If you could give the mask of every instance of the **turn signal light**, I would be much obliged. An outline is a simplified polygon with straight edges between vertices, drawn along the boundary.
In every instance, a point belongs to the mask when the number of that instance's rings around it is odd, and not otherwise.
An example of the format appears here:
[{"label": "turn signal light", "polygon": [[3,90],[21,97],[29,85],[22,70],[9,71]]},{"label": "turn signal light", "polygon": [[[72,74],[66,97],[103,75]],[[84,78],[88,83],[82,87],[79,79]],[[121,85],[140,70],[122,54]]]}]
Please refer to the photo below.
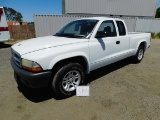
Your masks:
[{"label": "turn signal light", "polygon": [[24,66],[23,65],[23,69],[28,70],[26,71],[37,72],[41,72],[42,70],[42,68],[41,67],[33,68],[28,67]]}]

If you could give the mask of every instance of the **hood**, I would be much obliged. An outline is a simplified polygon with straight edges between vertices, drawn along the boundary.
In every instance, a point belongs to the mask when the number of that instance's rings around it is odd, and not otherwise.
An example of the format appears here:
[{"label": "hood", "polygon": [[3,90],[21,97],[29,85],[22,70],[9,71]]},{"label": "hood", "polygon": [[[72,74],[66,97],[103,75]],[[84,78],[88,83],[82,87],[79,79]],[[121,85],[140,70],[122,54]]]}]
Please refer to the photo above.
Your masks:
[{"label": "hood", "polygon": [[86,42],[89,40],[87,39],[83,39],[69,38],[63,37],[49,36],[45,36],[47,37],[43,37],[35,38],[27,40],[17,43],[12,46],[12,49],[16,51],[21,55],[26,54],[30,52],[32,52],[44,49],[57,46],[61,46],[64,45],[77,43],[82,42]]}]

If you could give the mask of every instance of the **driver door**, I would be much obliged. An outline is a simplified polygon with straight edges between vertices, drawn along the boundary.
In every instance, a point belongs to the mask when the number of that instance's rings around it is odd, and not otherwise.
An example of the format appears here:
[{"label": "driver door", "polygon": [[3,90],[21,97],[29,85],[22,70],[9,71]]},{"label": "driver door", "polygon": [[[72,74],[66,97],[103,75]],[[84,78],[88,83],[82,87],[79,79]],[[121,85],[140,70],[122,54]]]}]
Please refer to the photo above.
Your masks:
[{"label": "driver door", "polygon": [[97,32],[97,35],[100,32],[102,32],[107,29],[107,31],[105,31],[109,34],[105,37],[100,38],[96,38],[96,37],[91,39],[89,44],[90,48],[90,62],[91,70],[93,70],[104,66],[112,63],[119,60],[118,57],[119,52],[121,48],[120,46],[120,42],[118,37],[117,36],[117,31],[115,26],[115,22],[112,20],[106,20],[108,21],[103,21],[100,26]]}]

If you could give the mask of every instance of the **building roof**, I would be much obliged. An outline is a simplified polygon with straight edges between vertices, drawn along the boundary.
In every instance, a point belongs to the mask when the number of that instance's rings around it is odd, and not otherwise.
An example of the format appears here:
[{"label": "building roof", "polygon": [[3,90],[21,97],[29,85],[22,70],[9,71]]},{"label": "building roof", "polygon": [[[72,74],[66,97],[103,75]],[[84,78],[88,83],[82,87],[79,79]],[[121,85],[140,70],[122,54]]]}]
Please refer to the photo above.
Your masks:
[{"label": "building roof", "polygon": [[158,1],[159,0],[63,0],[63,10],[64,14],[80,14],[85,15],[83,14],[92,15],[109,15],[118,16],[122,16],[147,17],[154,17],[156,12]]}]

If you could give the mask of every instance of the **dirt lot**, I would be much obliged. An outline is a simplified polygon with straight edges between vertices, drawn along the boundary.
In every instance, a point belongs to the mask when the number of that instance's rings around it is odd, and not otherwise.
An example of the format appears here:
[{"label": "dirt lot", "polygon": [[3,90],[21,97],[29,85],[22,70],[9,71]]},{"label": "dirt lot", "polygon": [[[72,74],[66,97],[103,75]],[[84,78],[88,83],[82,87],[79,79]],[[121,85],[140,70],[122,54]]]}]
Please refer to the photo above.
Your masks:
[{"label": "dirt lot", "polygon": [[46,89],[29,89],[23,86],[17,86],[13,76],[13,71],[10,64],[10,59],[11,55],[9,45],[5,45],[0,50],[0,120],[76,120],[140,120],[160,120],[160,40],[152,40],[151,47],[145,54],[143,61],[139,64],[132,64],[131,60],[129,59],[124,60],[108,66],[97,70],[93,72],[87,76],[87,82],[90,87],[90,97],[78,97],[74,96],[70,98],[62,100],[58,100],[52,95],[50,90]]}]

